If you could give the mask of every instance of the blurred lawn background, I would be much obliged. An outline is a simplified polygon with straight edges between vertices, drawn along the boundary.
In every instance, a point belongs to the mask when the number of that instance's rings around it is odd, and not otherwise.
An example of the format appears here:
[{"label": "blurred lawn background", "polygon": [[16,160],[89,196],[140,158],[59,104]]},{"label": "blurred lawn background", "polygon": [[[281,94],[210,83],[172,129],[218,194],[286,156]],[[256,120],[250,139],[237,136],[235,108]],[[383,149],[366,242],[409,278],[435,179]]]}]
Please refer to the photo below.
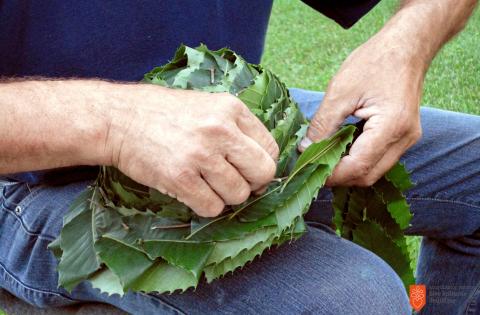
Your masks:
[{"label": "blurred lawn background", "polygon": [[[262,63],[280,76],[283,81],[290,87],[298,87],[320,91],[324,91],[330,79],[350,52],[360,45],[377,32],[395,11],[398,5],[399,0],[384,0],[354,26],[350,30],[345,30],[329,19],[318,13],[298,0],[275,0],[267,35],[267,40],[265,52]],[[427,104],[434,107],[476,114],[480,114],[480,10],[476,10],[464,31],[445,46],[432,63],[427,76],[422,104]]]},{"label": "blurred lawn background", "polygon": [[[325,17],[298,0],[275,0],[269,26],[265,52],[261,63],[278,75],[289,86],[321,91],[325,90],[329,81],[347,56],[356,48],[378,31],[396,10],[399,4],[399,0],[384,0],[354,26],[350,30],[345,30],[329,19]],[[480,115],[480,10],[477,9],[463,32],[449,42],[435,58],[427,74],[422,103],[434,107]],[[420,237],[410,237],[409,241],[419,244]]]}]

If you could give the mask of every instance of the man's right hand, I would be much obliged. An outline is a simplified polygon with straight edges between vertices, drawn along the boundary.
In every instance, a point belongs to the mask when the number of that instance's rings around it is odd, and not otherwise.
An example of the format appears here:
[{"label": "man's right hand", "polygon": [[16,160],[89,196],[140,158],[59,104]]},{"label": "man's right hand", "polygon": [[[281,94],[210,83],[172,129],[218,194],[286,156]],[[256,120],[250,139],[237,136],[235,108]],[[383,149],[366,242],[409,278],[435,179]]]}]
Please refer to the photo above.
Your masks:
[{"label": "man's right hand", "polygon": [[245,201],[251,193],[265,187],[274,177],[279,150],[275,141],[266,128],[238,98],[226,93],[211,93],[170,89],[149,85],[126,85],[120,97],[116,97],[111,100],[121,104],[120,109],[111,111],[106,143],[106,152],[110,155],[111,164],[136,181],[176,198],[190,207],[200,216],[209,217],[220,215],[225,205],[239,204]]}]

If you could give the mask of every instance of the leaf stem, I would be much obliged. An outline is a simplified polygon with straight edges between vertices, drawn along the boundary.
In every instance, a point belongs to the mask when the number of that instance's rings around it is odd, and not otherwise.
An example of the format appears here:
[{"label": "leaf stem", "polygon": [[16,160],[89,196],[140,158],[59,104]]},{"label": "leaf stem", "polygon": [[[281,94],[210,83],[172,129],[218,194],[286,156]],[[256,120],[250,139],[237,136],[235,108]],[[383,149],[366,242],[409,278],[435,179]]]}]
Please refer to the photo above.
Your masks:
[{"label": "leaf stem", "polygon": [[200,231],[204,229],[206,227],[227,217],[228,217],[228,214],[218,217],[215,219],[202,226],[198,229],[193,232],[184,239],[187,240],[188,240]]},{"label": "leaf stem", "polygon": [[292,172],[289,176],[285,183],[283,184],[282,189],[283,190],[291,180],[294,176],[295,176],[307,165],[318,159],[332,148],[337,145],[340,141],[339,137],[337,136],[324,148],[316,154],[314,155],[304,163],[297,169]]},{"label": "leaf stem", "polygon": [[247,203],[238,209],[230,215],[229,220],[233,219],[233,218],[246,208],[261,199],[262,199],[267,196],[281,188],[283,186],[278,186],[267,193],[262,195],[251,201]]},{"label": "leaf stem", "polygon": [[185,223],[187,224],[168,225],[159,225],[153,226],[152,225],[151,230],[160,229],[171,229],[180,228],[189,227],[192,225],[189,223]]}]

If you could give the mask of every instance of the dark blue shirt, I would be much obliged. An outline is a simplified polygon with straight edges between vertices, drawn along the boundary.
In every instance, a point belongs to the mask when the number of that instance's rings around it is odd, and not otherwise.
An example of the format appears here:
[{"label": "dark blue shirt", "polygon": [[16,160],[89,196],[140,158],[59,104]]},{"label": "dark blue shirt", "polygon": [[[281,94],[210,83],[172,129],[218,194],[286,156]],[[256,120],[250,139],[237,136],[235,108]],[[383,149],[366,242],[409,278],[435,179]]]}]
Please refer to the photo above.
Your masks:
[{"label": "dark blue shirt", "polygon": [[181,43],[194,46],[204,43],[212,49],[228,46],[242,55],[250,62],[258,63],[261,56],[272,3],[272,0],[210,1],[186,0],[182,1],[174,0],[93,0],[87,1],[53,0],[43,1],[0,1],[0,75],[9,76],[90,77],[97,77],[119,80],[139,81],[152,67],[166,63]]},{"label": "dark blue shirt", "polygon": [[[266,31],[272,4],[271,0],[93,0],[0,0],[0,77],[24,76],[101,78],[126,81],[139,81],[143,75],[154,67],[166,63],[181,43],[192,46],[204,43],[212,50],[228,46],[252,63],[259,63],[263,50]],[[304,1],[347,27],[353,23],[379,0],[334,1],[330,0]],[[38,182],[45,172],[15,174],[15,178],[33,183]]]}]

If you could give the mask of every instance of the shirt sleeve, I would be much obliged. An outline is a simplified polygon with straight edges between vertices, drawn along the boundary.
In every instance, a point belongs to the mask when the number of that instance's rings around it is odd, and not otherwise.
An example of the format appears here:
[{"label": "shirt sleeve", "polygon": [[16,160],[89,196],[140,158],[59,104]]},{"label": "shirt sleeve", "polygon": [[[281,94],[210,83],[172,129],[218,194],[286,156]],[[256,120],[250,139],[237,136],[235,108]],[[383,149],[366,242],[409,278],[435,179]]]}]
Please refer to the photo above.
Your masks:
[{"label": "shirt sleeve", "polygon": [[301,0],[306,4],[335,21],[344,28],[349,28],[354,25],[357,21],[367,13],[377,4],[382,0]]}]

